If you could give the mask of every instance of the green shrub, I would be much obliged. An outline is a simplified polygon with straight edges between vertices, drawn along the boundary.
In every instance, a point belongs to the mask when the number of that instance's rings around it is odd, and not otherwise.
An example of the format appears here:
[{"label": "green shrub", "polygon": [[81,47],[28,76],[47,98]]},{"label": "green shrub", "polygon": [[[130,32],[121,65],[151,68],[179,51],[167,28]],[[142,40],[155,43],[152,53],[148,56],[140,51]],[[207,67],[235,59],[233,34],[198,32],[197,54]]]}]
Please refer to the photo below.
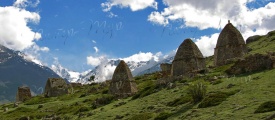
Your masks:
[{"label": "green shrub", "polygon": [[46,98],[41,96],[38,96],[34,97],[30,99],[25,102],[25,105],[29,105],[42,104],[48,102],[49,102],[54,98]]},{"label": "green shrub", "polygon": [[216,80],[211,83],[212,85],[216,85],[222,83],[223,81],[219,79],[220,80]]},{"label": "green shrub", "polygon": [[204,97],[206,93],[206,85],[202,82],[196,82],[194,85],[190,85],[187,90],[188,94],[192,97],[193,102],[196,103],[200,102]]},{"label": "green shrub", "polygon": [[156,92],[155,88],[156,88],[155,84],[154,86],[149,86],[140,91],[133,96],[132,99],[133,101],[135,99],[144,97]]},{"label": "green shrub", "polygon": [[205,97],[199,105],[198,107],[200,108],[204,108],[212,106],[215,106],[220,104],[224,101],[225,101],[227,97],[228,97],[226,93],[220,92],[216,92],[218,93],[211,93]]},{"label": "green shrub", "polygon": [[238,90],[234,90],[236,91],[226,92],[220,92],[210,93],[207,95],[206,96],[201,102],[198,107],[200,108],[204,108],[218,105],[222,103],[224,101],[230,96],[235,94],[240,91]]},{"label": "green shrub", "polygon": [[80,107],[78,111],[80,112],[84,112],[89,111],[89,108],[84,106],[81,107],[81,109]]},{"label": "green shrub", "polygon": [[110,95],[106,96],[104,96],[100,98],[98,98],[93,102],[92,107],[94,109],[95,109],[102,106],[106,105],[110,103],[114,100],[115,97]]},{"label": "green shrub", "polygon": [[255,112],[256,113],[262,113],[266,112],[275,111],[275,101],[269,101],[264,103],[263,103],[259,106]]},{"label": "green shrub", "polygon": [[173,115],[171,113],[163,112],[159,114],[154,120],[165,120],[171,116]]},{"label": "green shrub", "polygon": [[191,98],[188,96],[183,96],[185,97],[181,97],[176,99],[172,101],[167,103],[167,106],[172,106],[170,107],[177,106],[183,104],[184,104],[191,101]]},{"label": "green shrub", "polygon": [[106,89],[102,91],[102,94],[108,94],[110,92],[108,91],[110,90]]},{"label": "green shrub", "polygon": [[143,113],[135,115],[128,120],[147,120],[153,117],[153,113]]}]

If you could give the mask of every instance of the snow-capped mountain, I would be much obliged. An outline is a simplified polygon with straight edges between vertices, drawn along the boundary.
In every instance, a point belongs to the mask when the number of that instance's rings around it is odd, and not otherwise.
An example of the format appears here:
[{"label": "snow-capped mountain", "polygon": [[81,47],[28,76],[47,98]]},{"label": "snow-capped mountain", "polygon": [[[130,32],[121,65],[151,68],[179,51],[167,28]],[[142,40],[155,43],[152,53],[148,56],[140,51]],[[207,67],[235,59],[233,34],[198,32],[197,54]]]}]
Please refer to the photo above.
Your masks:
[{"label": "snow-capped mountain", "polygon": [[24,85],[25,86],[29,86],[33,94],[40,94],[42,93],[45,86],[45,84],[48,78],[54,77],[56,78],[61,77],[58,75],[53,71],[49,68],[36,61],[37,63],[33,62],[28,56],[21,52],[11,50],[11,49],[7,48],[4,46],[0,45],[0,90],[1,88],[0,95],[0,103],[4,101],[14,101],[16,96],[17,88]]},{"label": "snow-capped mountain", "polygon": [[145,74],[152,73],[157,71],[161,71],[160,64],[165,63],[170,63],[171,64],[174,59],[174,56],[173,56],[171,57],[170,57],[159,62],[153,66],[149,68],[138,73],[137,76]]},{"label": "snow-capped mountain", "polygon": [[[100,65],[96,66],[94,69],[85,71],[86,72],[77,72],[71,71],[63,67],[56,61],[51,67],[51,69],[57,73],[57,74],[70,82],[75,82],[85,84],[92,82],[89,80],[91,76],[95,76],[94,82],[104,82],[105,80],[109,80],[112,78],[114,70],[119,63],[121,59],[105,59],[103,60],[102,60]],[[163,63],[172,63],[172,62],[174,58],[175,52],[173,52],[165,56],[158,57],[157,59],[153,57],[150,59],[146,61],[132,61],[135,59],[124,59],[124,60],[127,64],[132,72],[133,76],[143,75],[143,74],[155,72],[161,70],[160,68],[160,64]]]},{"label": "snow-capped mountain", "polygon": [[[119,64],[120,60],[108,60],[108,62],[103,63],[92,70],[86,74],[84,74],[80,75],[78,80],[74,82],[84,83],[83,84],[89,83],[90,76],[95,76],[95,82],[102,82],[106,80],[110,80],[117,65]],[[174,55],[173,57],[169,57],[160,61],[155,61],[157,60],[152,59],[148,61],[142,61],[138,62],[132,61],[126,61],[127,64],[132,72],[133,76],[135,76],[153,72],[160,71],[160,64],[163,63],[171,63],[174,58]]]},{"label": "snow-capped mountain", "polygon": [[83,72],[82,73],[69,70],[63,67],[58,63],[55,63],[55,64],[51,66],[51,68],[53,71],[64,79],[68,80],[70,82],[77,82],[81,76],[85,75],[92,70],[88,70]]}]

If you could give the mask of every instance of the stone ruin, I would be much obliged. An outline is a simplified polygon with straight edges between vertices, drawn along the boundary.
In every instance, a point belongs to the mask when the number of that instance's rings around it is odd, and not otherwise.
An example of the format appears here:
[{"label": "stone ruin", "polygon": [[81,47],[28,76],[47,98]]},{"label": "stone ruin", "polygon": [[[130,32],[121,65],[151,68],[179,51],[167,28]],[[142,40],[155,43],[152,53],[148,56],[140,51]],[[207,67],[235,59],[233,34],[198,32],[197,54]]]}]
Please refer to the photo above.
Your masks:
[{"label": "stone ruin", "polygon": [[79,87],[84,86],[80,83],[70,83],[70,86],[73,87]]},{"label": "stone ruin", "polygon": [[244,59],[240,59],[236,62],[235,63],[232,67],[227,70],[226,69],[226,73],[230,75],[234,75],[246,73],[259,71],[264,70],[272,69],[275,68],[275,53],[260,54],[256,53],[258,54],[251,55],[247,57]]},{"label": "stone ruin", "polygon": [[44,93],[45,97],[56,97],[61,95],[68,94],[68,89],[69,87],[65,81],[66,80],[64,80],[61,78],[48,78],[45,88],[45,92]]},{"label": "stone ruin", "polygon": [[19,102],[23,102],[31,98],[32,97],[31,94],[30,88],[25,86],[21,86],[23,87],[18,87],[18,89],[16,97],[16,101]]},{"label": "stone ruin", "polygon": [[116,96],[116,97],[123,98],[130,96],[134,94],[138,91],[137,88],[137,86],[135,82],[131,72],[127,64],[126,64],[122,59],[116,68],[113,75],[112,80],[111,80],[109,89],[110,93]]},{"label": "stone ruin", "polygon": [[201,52],[195,43],[190,39],[186,39],[179,47],[176,54],[174,59],[172,63],[172,66],[171,75],[175,77],[178,76],[192,77],[195,74],[192,74],[196,71],[204,70],[206,69],[205,60]]},{"label": "stone ruin", "polygon": [[161,66],[160,67],[162,71],[160,72],[164,75],[162,76],[169,76],[171,74],[172,64],[167,63],[163,63],[159,65]]},{"label": "stone ruin", "polygon": [[231,59],[240,58],[244,56],[247,52],[247,50],[245,42],[243,37],[239,31],[228,21],[228,23],[221,32],[218,38],[218,39],[214,53],[214,65],[217,66],[221,66],[227,64],[227,61]]}]

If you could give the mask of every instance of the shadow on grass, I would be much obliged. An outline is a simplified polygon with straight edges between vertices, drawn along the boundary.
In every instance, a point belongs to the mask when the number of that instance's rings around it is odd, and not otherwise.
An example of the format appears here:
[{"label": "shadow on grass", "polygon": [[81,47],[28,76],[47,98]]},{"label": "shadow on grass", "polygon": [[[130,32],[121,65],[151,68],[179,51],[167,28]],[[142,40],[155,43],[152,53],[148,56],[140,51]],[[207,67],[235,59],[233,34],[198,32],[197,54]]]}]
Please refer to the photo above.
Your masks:
[{"label": "shadow on grass", "polygon": [[182,107],[182,108],[177,111],[173,113],[171,113],[171,117],[177,117],[181,115],[191,109],[198,104],[188,103],[187,104]]}]

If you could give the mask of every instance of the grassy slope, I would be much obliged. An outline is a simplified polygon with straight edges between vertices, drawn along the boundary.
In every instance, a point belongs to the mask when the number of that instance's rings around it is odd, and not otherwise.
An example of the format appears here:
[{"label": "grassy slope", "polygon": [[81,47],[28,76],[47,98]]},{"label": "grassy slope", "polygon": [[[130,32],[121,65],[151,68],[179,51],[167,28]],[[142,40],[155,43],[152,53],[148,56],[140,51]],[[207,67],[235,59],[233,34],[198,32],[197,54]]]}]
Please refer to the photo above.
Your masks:
[{"label": "grassy slope", "polygon": [[[220,105],[206,108],[198,108],[198,104],[194,105],[190,102],[172,107],[167,105],[167,103],[186,95],[188,84],[177,82],[177,87],[173,89],[167,89],[165,88],[147,96],[133,100],[130,97],[125,99],[113,100],[110,104],[94,109],[92,107],[93,102],[96,98],[100,98],[103,96],[108,96],[108,94],[101,94],[109,88],[107,86],[96,93],[90,94],[80,98],[80,96],[86,93],[91,87],[98,87],[98,85],[88,86],[88,85],[81,88],[74,88],[75,93],[58,97],[50,98],[36,97],[29,101],[20,104],[18,108],[13,108],[12,103],[3,105],[0,106],[0,114],[1,118],[6,120],[19,118],[23,116],[30,116],[34,119],[39,119],[44,116],[48,115],[55,114],[65,119],[88,119],[86,120],[95,119],[112,119],[123,116],[123,119],[154,119],[159,115],[167,112],[170,116],[168,119],[174,120],[175,119],[249,119],[254,120],[263,119],[275,113],[275,111],[271,112],[261,113],[254,114],[255,110],[263,103],[267,101],[275,101],[275,73],[275,69],[272,70],[259,72],[258,73],[246,74],[229,78],[223,78],[219,84],[213,85],[206,81],[207,87],[207,92],[215,92],[217,91],[228,92],[236,90],[240,90],[239,92],[231,96],[221,103]],[[265,53],[268,51],[275,51],[275,40],[273,40],[275,35],[271,37],[264,36],[259,40],[248,45],[249,47],[254,49],[249,54],[260,53]],[[135,77],[140,91],[149,86],[154,86],[156,79],[156,74],[142,76],[140,77]],[[211,69],[209,74],[204,77],[210,77],[216,75],[224,75],[223,71],[229,66],[224,66],[219,68]],[[125,101],[126,104],[116,107],[114,106]],[[9,107],[8,112],[3,112],[3,108]],[[226,88],[230,84],[234,84],[233,88]],[[187,83],[192,84],[194,80],[187,80]],[[43,108],[38,109],[38,105],[44,104]],[[79,118],[81,113],[84,117]],[[208,64],[211,65],[211,63],[208,59]],[[83,112],[80,113],[80,108]],[[27,103],[31,104],[33,105],[27,105]],[[200,79],[205,79],[203,78],[197,78]]]}]

